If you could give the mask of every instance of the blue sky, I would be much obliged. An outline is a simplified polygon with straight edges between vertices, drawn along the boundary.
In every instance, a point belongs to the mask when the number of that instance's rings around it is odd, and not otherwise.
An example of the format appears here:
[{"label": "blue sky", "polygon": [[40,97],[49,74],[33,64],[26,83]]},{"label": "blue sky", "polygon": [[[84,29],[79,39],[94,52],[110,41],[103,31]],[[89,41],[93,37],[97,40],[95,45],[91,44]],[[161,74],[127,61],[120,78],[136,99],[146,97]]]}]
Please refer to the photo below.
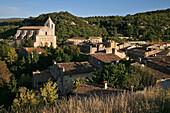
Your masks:
[{"label": "blue sky", "polygon": [[64,11],[67,11],[74,15],[81,17],[94,16],[100,16],[117,15],[124,16],[128,14],[134,14],[140,12],[144,12],[148,11],[165,9],[170,8],[170,0],[1,0],[0,3],[0,18],[22,17],[28,17],[32,16],[35,17],[41,14],[48,13]]}]

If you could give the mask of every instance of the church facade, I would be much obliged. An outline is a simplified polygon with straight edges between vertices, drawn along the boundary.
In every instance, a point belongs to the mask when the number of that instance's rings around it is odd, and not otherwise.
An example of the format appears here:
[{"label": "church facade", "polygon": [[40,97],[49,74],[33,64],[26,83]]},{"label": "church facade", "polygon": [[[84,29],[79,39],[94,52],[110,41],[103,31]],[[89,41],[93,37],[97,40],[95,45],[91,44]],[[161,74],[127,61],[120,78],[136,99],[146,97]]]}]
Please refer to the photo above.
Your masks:
[{"label": "church facade", "polygon": [[51,19],[50,16],[45,23],[44,26],[27,26],[21,27],[18,29],[16,34],[15,35],[15,39],[16,45],[18,48],[24,39],[29,39],[31,38],[33,42],[34,46],[34,47],[43,46],[49,46],[47,47],[54,46],[52,47],[56,48],[56,42],[55,29],[55,25]]}]

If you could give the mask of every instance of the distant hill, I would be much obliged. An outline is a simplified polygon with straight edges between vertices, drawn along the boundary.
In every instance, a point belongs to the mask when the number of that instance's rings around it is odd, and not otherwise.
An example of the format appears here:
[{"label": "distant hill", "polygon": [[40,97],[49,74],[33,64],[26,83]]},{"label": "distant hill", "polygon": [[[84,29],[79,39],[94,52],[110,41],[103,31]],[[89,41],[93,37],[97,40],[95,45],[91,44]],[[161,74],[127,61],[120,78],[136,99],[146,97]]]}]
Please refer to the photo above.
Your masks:
[{"label": "distant hill", "polygon": [[157,40],[161,40],[166,41],[170,40],[170,9],[166,9],[168,10],[163,10],[153,11],[142,13],[138,13],[134,15],[119,16],[104,16],[90,17],[84,19],[89,22],[91,24],[95,24],[99,26],[100,28],[102,27],[106,28],[107,31],[109,36],[115,36],[118,34],[116,33],[122,34],[125,36],[131,36],[135,37],[140,40],[148,40],[152,41]]},{"label": "distant hill", "polygon": [[12,20],[16,21],[19,20],[23,20],[25,18],[0,18],[0,22],[5,21]]},{"label": "distant hill", "polygon": [[57,13],[57,12],[45,14],[43,14],[37,17],[33,17],[27,18],[23,20],[9,20],[1,21],[0,24],[0,38],[7,38],[14,35],[18,27],[26,25],[43,25],[46,20],[50,16],[56,25],[56,35],[58,40],[63,39],[61,40],[66,40],[67,38],[76,37],[100,36],[103,37],[116,37],[118,33],[119,34],[123,34],[123,36],[131,36],[135,37],[139,40],[149,40],[153,41],[158,40],[162,40],[166,41],[170,40],[170,34],[169,36],[170,30],[170,9],[166,9],[168,10],[161,10],[142,13],[138,13],[134,15],[118,16],[100,16],[90,17],[84,18],[75,16],[67,12],[61,12]]}]

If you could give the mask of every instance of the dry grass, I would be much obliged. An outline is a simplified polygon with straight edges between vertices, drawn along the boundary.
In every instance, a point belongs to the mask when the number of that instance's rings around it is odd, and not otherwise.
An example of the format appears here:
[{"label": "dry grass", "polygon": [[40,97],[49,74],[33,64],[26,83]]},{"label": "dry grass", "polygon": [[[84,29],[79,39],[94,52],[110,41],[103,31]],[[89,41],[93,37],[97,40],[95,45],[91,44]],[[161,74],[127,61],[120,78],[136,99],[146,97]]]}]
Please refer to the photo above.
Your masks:
[{"label": "dry grass", "polygon": [[103,96],[102,97],[96,96],[92,96],[88,98],[86,97],[80,99],[79,97],[69,97],[71,98],[67,101],[63,99],[61,102],[57,102],[54,106],[48,107],[50,106],[46,106],[42,108],[31,108],[18,111],[19,112],[31,112],[36,113],[34,112],[41,113],[110,113],[114,112],[119,113],[164,113],[168,112],[170,113],[170,91],[165,91],[161,90],[161,88],[156,87],[154,88],[149,88],[147,91],[141,92],[128,93],[128,92],[117,95]]}]

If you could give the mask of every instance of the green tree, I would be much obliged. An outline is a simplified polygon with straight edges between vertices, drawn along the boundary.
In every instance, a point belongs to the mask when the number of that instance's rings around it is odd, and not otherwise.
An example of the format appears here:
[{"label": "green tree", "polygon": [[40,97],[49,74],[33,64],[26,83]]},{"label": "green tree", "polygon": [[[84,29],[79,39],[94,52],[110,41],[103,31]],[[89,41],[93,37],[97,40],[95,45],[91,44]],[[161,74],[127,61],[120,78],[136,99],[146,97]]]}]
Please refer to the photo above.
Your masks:
[{"label": "green tree", "polygon": [[132,25],[128,25],[125,31],[125,35],[130,37],[133,33],[133,26]]},{"label": "green tree", "polygon": [[12,75],[8,68],[7,67],[5,63],[5,62],[0,60],[0,87],[4,87],[6,85],[10,83],[10,78]]},{"label": "green tree", "polygon": [[5,58],[6,61],[11,64],[17,59],[18,55],[16,53],[15,48],[9,48],[9,50],[6,57]]},{"label": "green tree", "polygon": [[122,85],[126,77],[129,76],[128,71],[126,69],[125,65],[120,63],[117,65],[104,65],[104,67],[100,70],[96,71],[94,75],[93,73],[93,82],[97,83],[98,84],[103,84],[103,81],[108,81],[108,85],[114,88],[123,88],[123,85]]},{"label": "green tree", "polygon": [[117,37],[117,28],[115,26],[113,29],[113,36],[116,37]]},{"label": "green tree", "polygon": [[36,63],[38,62],[39,58],[37,50],[33,50],[33,62]]},{"label": "green tree", "polygon": [[53,104],[56,100],[57,102],[58,96],[57,92],[58,90],[57,84],[55,81],[54,83],[51,81],[49,79],[47,83],[44,83],[43,88],[40,88],[41,95],[43,98],[43,102],[48,105],[49,104]]},{"label": "green tree", "polygon": [[21,47],[34,47],[33,43],[31,38],[27,39],[24,39],[22,42]]},{"label": "green tree", "polygon": [[16,97],[13,101],[13,103],[12,107],[14,110],[18,110],[19,109],[31,107],[39,105],[40,101],[41,103],[40,96],[39,94],[36,94],[32,91],[34,90],[30,90],[25,87],[21,87],[20,89],[19,87],[19,94],[17,93]]},{"label": "green tree", "polygon": [[11,91],[12,92],[16,92],[17,90],[17,79],[16,81],[14,74],[11,78],[11,81],[9,85],[8,86]]},{"label": "green tree", "polygon": [[71,89],[75,89],[82,84],[88,81],[88,79],[87,81],[84,77],[82,78],[78,77],[80,78],[78,78],[74,81],[73,79],[73,88]]},{"label": "green tree", "polygon": [[7,44],[1,44],[0,42],[0,58],[1,60],[5,60],[5,58],[7,55],[10,48]]},{"label": "green tree", "polygon": [[32,52],[28,52],[28,64],[31,64],[32,59],[31,61],[32,54],[30,53]]}]

